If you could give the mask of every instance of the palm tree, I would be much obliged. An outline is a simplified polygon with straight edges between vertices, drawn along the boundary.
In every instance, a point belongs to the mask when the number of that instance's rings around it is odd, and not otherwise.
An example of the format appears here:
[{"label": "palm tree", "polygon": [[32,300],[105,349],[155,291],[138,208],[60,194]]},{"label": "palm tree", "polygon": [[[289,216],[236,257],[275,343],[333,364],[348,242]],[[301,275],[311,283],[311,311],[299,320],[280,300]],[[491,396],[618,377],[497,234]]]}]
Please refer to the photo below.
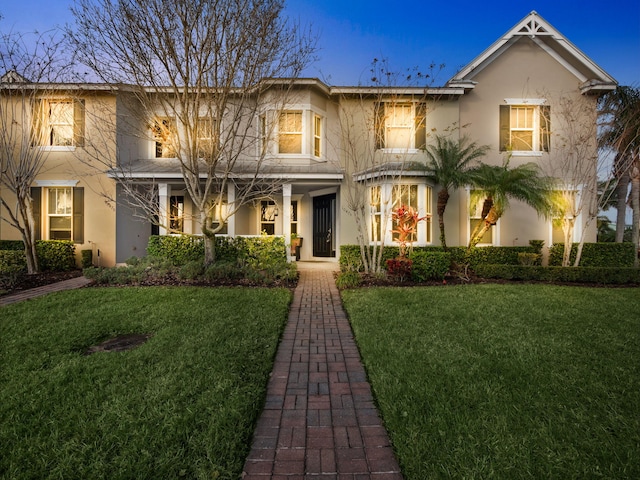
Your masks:
[{"label": "palm tree", "polygon": [[485,195],[481,217],[480,221],[470,236],[469,248],[475,247],[490,228],[495,225],[508,207],[510,198],[521,201],[534,208],[540,214],[548,218],[552,207],[549,194],[552,184],[552,180],[543,175],[538,165],[532,162],[527,163],[510,169],[508,156],[502,166],[482,164],[470,172],[471,184]]},{"label": "palm tree", "polygon": [[[600,125],[599,144],[601,148],[610,150],[615,154],[613,169],[613,175],[616,181],[617,205],[618,212],[616,226],[616,241],[621,242],[623,239],[625,223],[625,217],[629,184],[632,183],[632,203],[638,204],[638,169],[637,160],[640,155],[640,88],[625,86],[621,86],[600,98],[599,111],[601,119]],[[634,210],[634,219],[638,218],[640,214]],[[633,229],[638,230],[638,220]],[[633,180],[637,181],[635,186]]]},{"label": "palm tree", "polygon": [[442,187],[438,194],[437,211],[441,246],[447,250],[444,220],[444,214],[450,195],[450,190],[459,188],[469,183],[469,172],[471,171],[473,162],[486,154],[489,149],[488,145],[479,146],[476,142],[469,143],[468,137],[463,137],[455,141],[447,137],[435,135],[435,144],[431,144],[426,147],[426,153],[428,157],[427,171],[430,179]]}]

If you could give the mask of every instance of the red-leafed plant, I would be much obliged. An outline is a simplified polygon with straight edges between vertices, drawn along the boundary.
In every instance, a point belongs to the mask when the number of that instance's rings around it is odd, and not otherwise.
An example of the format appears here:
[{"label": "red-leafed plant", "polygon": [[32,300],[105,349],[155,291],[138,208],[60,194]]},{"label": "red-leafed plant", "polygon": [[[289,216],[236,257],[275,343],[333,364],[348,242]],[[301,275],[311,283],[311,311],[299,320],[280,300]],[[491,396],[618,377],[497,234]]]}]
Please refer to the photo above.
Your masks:
[{"label": "red-leafed plant", "polygon": [[395,227],[392,233],[397,235],[397,240],[399,244],[400,253],[397,258],[387,260],[387,271],[388,275],[395,277],[402,281],[411,275],[412,262],[408,257],[413,242],[415,241],[418,223],[428,217],[420,217],[415,209],[410,206],[403,205],[392,212],[393,219]]}]

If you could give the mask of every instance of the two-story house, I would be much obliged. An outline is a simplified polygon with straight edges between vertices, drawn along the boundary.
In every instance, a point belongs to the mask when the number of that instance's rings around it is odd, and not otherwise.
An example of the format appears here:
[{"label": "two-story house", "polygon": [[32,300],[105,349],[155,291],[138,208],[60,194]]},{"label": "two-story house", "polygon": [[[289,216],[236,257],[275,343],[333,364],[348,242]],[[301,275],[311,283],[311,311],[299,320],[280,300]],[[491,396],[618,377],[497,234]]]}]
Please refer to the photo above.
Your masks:
[{"label": "two-story house", "polygon": [[[359,232],[366,231],[367,241],[393,244],[390,210],[401,204],[411,205],[428,220],[420,223],[415,245],[438,245],[437,223],[432,217],[439,185],[430,183],[420,166],[427,160],[424,150],[435,134],[464,135],[491,148],[483,162],[500,165],[507,154],[513,164],[535,161],[551,174],[564,154],[560,144],[566,144],[565,123],[556,104],[559,98],[588,102],[595,137],[595,112],[598,95],[616,88],[616,81],[533,11],[440,88],[329,86],[316,79],[296,79],[285,106],[270,107],[266,101],[251,119],[255,136],[255,156],[262,158],[259,172],[237,170],[226,188],[226,206],[235,204],[237,190],[251,175],[273,184],[272,194],[246,202],[227,221],[223,233],[229,235],[282,235],[290,242],[292,235],[302,237],[301,259],[337,261],[340,245],[357,243]],[[101,84],[47,86],[34,107],[34,127],[42,130],[38,147],[47,151],[46,167],[38,175],[32,189],[39,236],[44,239],[70,239],[77,243],[77,250],[93,249],[94,263],[106,266],[144,255],[149,236],[155,233],[199,234],[201,218],[188,192],[169,139],[174,119],[159,116],[149,121],[135,115],[137,102],[124,85],[115,90]],[[492,245],[527,245],[530,239],[544,240],[546,245],[562,240],[552,220],[541,218],[529,207],[515,201],[483,241]],[[471,206],[471,189],[453,191],[446,214],[448,245],[466,245],[478,214]],[[142,191],[151,185],[161,222],[153,222],[126,201],[127,192],[137,185]],[[0,228],[1,239],[19,238],[16,231],[4,224]],[[586,241],[595,241],[595,223],[586,232]],[[580,185],[573,185],[577,195],[587,195]],[[578,218],[575,229],[582,229],[586,218]],[[596,164],[595,142],[589,160]],[[251,153],[245,152],[245,165],[251,165]]]}]

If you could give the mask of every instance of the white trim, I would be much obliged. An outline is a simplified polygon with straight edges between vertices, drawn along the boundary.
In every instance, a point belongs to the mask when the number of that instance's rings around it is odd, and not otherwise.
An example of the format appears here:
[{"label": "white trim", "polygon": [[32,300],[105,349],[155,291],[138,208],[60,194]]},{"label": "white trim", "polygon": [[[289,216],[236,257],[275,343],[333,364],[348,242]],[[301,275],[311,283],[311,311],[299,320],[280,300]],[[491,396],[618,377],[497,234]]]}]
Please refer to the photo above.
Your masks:
[{"label": "white trim", "polygon": [[79,182],[79,180],[37,180],[33,183],[37,186],[42,187],[75,187]]},{"label": "white trim", "polygon": [[75,151],[77,147],[73,146],[38,146],[37,148],[42,151],[49,152],[73,152]]},{"label": "white trim", "polygon": [[538,106],[545,105],[547,101],[542,98],[505,98],[504,100],[505,104],[510,105],[517,105],[517,106],[521,105],[526,106]]}]

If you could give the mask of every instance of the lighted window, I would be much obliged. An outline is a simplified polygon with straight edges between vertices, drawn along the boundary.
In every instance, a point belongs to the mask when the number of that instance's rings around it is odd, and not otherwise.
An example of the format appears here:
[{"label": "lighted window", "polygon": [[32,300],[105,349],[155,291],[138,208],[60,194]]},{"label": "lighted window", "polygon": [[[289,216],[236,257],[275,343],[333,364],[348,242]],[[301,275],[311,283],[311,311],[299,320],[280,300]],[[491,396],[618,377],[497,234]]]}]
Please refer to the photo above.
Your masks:
[{"label": "lighted window", "polygon": [[567,190],[561,191],[552,191],[552,200],[553,210],[551,222],[551,244],[561,243],[565,243],[565,231],[572,233],[572,230],[575,229],[576,209],[576,202],[577,192],[572,190]]},{"label": "lighted window", "polygon": [[83,145],[84,135],[84,102],[80,100],[63,99],[57,100],[40,99],[35,101],[34,124],[34,143],[40,146],[57,147],[74,147]]},{"label": "lighted window", "polygon": [[381,193],[382,191],[381,186],[374,186],[370,188],[370,203],[371,221],[370,240],[373,242],[379,242],[382,238],[382,220],[381,197]]},{"label": "lighted window", "polygon": [[424,104],[409,102],[384,102],[376,105],[376,124],[375,128],[376,132],[376,147],[380,149],[388,149],[403,150],[424,148],[426,137],[425,114],[426,109]]},{"label": "lighted window", "polygon": [[302,112],[298,111],[289,111],[281,113],[279,121],[278,140],[279,153],[284,154],[302,154],[302,140],[303,136],[302,121]]},{"label": "lighted window", "polygon": [[[418,185],[394,185],[392,191],[393,211],[402,206],[412,207],[417,212],[419,211],[418,198]],[[392,221],[392,240],[397,241],[398,234],[393,232],[397,229],[397,223],[394,218]],[[417,239],[417,232],[416,231],[410,241],[415,242]]]},{"label": "lighted window", "polygon": [[500,108],[500,151],[507,151],[521,152],[532,151],[537,152],[542,151],[549,151],[550,137],[550,111],[548,106],[540,105],[502,105]]},{"label": "lighted window", "polygon": [[216,137],[215,125],[216,125],[215,121],[210,118],[198,118],[196,136],[197,140],[197,152],[199,158],[208,158],[215,154],[214,147],[214,141]]},{"label": "lighted window", "polygon": [[314,138],[313,136],[314,143],[314,156],[320,157],[322,152],[321,150],[322,136],[322,120],[320,116],[314,115]]},{"label": "lighted window", "polygon": [[184,196],[170,196],[170,223],[169,227],[170,229],[170,233],[180,233],[184,231]]},{"label": "lighted window", "polygon": [[268,235],[275,235],[275,222],[278,215],[278,210],[277,206],[274,201],[269,200],[265,201],[261,201],[260,222],[260,230]]},{"label": "lighted window", "polygon": [[291,201],[290,210],[290,233],[293,234],[297,234],[298,232],[298,202],[296,201]]},{"label": "lighted window", "polygon": [[418,223],[416,231],[412,241],[419,245],[425,245],[431,243],[431,221],[432,190],[430,186],[423,184],[383,184],[372,186],[369,190],[369,240],[374,243],[382,241],[389,242],[397,242],[397,234],[392,232],[396,229],[396,224],[391,212],[403,205],[412,207],[423,220]]},{"label": "lighted window", "polygon": [[175,122],[173,119],[163,118],[159,118],[154,121],[152,128],[152,132],[155,143],[155,158],[176,158],[176,151],[174,146],[175,138]]},{"label": "lighted window", "polygon": [[71,187],[61,187],[57,188],[48,188],[47,205],[48,238],[51,240],[72,240],[72,226],[73,200]]},{"label": "lighted window", "polygon": [[[482,217],[482,213],[486,196],[481,191],[471,191],[470,198],[470,217],[469,219],[470,235],[478,228],[480,228],[483,222]],[[494,227],[490,227],[486,232],[478,244],[481,245],[493,245],[493,233]]]}]

